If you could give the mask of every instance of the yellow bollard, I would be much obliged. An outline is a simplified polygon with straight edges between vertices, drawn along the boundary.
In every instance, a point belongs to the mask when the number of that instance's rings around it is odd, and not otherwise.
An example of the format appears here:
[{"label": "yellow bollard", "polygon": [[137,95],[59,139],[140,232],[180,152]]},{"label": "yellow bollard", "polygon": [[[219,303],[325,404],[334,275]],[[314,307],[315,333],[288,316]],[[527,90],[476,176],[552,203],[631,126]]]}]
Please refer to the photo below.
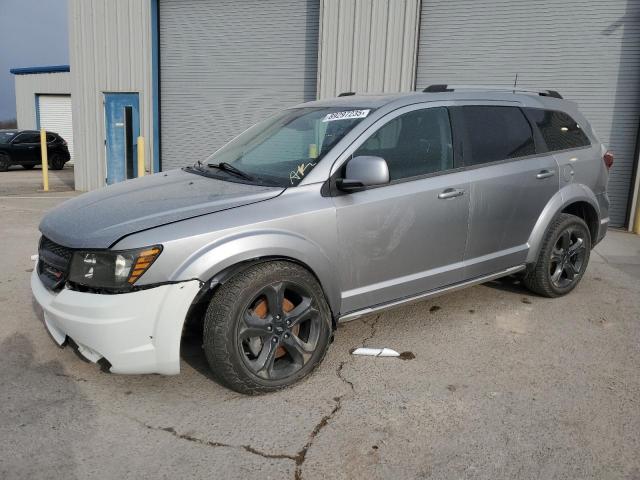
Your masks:
[{"label": "yellow bollard", "polygon": [[140,177],[144,176],[145,172],[145,167],[144,146],[145,142],[144,141],[144,137],[140,136],[137,139],[137,176]]},{"label": "yellow bollard", "polygon": [[47,142],[46,137],[46,131],[43,127],[40,131],[41,158],[42,171],[43,179],[43,189],[45,192],[49,191],[48,166]]}]

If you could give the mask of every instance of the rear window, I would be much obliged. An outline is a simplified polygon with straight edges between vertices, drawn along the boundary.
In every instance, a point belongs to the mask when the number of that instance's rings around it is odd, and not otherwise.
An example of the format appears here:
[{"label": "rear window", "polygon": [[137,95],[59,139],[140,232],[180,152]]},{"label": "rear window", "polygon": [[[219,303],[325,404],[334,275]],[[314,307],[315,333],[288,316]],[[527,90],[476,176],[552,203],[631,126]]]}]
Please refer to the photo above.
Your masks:
[{"label": "rear window", "polygon": [[590,142],[587,136],[576,121],[570,116],[564,112],[547,110],[540,109],[528,108],[527,111],[531,118],[536,124],[540,131],[550,151],[555,151],[589,146]]},{"label": "rear window", "polygon": [[476,165],[526,156],[535,153],[535,146],[531,126],[521,110],[516,107],[488,106],[465,106],[458,109],[467,137],[466,147],[463,152],[465,165]]}]

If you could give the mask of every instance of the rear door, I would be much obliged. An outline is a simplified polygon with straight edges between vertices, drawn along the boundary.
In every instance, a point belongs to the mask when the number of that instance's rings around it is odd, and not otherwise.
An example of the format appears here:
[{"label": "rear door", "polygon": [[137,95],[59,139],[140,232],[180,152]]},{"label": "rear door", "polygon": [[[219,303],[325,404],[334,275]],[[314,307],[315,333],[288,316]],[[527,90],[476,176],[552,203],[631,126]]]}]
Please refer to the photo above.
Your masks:
[{"label": "rear door", "polygon": [[496,272],[524,263],[528,250],[527,242],[535,224],[547,203],[558,190],[558,166],[553,155],[549,153],[537,153],[545,150],[540,141],[536,132],[521,109],[517,105],[504,103],[487,105],[467,104],[452,108],[455,128],[463,135],[463,162],[470,185],[470,217],[467,246],[465,254],[465,278],[472,278]]}]

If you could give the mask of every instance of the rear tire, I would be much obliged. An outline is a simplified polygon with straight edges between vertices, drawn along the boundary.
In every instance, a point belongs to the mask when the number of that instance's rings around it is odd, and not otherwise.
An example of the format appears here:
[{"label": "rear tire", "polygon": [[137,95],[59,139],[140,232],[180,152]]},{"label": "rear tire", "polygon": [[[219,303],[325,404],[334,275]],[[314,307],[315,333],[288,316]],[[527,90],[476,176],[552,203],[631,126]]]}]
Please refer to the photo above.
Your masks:
[{"label": "rear tire", "polygon": [[65,160],[60,154],[53,154],[51,157],[50,164],[52,169],[55,170],[60,170],[64,168]]},{"label": "rear tire", "polygon": [[532,291],[540,295],[553,298],[567,294],[575,288],[582,278],[587,267],[590,255],[591,245],[591,239],[589,230],[585,222],[579,217],[563,213],[558,216],[549,227],[546,234],[536,263],[528,272],[524,279],[525,286]]},{"label": "rear tire", "polygon": [[211,300],[205,316],[203,339],[205,354],[215,379],[224,386],[243,394],[258,394],[274,391],[291,385],[308,375],[323,359],[328,348],[332,331],[331,313],[322,289],[312,274],[299,265],[283,260],[254,265],[235,275],[217,290]]},{"label": "rear tire", "polygon": [[11,163],[9,156],[3,153],[0,153],[0,171],[6,171],[8,170]]}]

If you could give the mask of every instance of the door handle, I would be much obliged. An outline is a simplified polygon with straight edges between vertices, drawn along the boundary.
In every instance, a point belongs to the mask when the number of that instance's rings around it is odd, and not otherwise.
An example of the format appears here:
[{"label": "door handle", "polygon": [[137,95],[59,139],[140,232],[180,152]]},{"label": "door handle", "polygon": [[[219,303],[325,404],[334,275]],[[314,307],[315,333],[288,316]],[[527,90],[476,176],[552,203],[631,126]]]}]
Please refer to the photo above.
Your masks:
[{"label": "door handle", "polygon": [[551,170],[541,170],[536,176],[537,179],[543,179],[551,177],[555,175],[555,171]]},{"label": "door handle", "polygon": [[464,195],[464,190],[460,189],[451,188],[447,188],[438,195],[439,200],[440,199],[446,199],[453,198]]}]

